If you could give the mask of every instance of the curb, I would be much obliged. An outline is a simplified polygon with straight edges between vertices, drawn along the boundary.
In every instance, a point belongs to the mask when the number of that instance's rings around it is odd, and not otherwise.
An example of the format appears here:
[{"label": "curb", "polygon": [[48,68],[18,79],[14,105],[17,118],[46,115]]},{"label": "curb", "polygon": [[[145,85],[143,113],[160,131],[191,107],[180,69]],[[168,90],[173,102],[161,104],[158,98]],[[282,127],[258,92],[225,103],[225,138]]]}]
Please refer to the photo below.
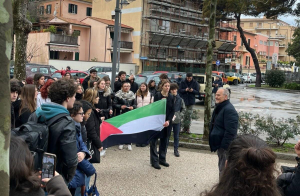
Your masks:
[{"label": "curb", "polygon": [[[210,152],[210,149],[209,145],[202,144],[190,143],[183,142],[179,142],[179,147],[181,147],[191,149],[206,150]],[[296,155],[292,154],[284,153],[275,152],[276,156],[277,154],[277,159],[293,161],[295,161],[295,159]],[[172,145],[175,143],[173,141],[169,141],[169,144]]]}]

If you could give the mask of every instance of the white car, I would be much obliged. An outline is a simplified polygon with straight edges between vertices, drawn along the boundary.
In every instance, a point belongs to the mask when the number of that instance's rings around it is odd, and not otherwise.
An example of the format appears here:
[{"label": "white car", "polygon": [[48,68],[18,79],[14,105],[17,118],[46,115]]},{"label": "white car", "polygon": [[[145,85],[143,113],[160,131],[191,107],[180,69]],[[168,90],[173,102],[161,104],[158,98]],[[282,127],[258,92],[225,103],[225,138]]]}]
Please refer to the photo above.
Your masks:
[{"label": "white car", "polygon": [[256,82],[256,76],[252,73],[244,73],[243,76],[244,81],[249,83]]}]

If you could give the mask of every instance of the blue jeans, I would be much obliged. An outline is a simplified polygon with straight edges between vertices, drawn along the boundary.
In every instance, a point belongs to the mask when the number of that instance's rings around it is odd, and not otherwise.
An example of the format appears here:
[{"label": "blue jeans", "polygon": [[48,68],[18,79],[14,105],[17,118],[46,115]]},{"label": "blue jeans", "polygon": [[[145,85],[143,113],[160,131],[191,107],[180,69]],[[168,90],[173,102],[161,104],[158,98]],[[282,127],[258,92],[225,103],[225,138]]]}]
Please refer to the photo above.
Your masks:
[{"label": "blue jeans", "polygon": [[172,124],[174,139],[174,150],[178,150],[179,144],[179,135],[181,124],[179,123],[177,124]]},{"label": "blue jeans", "polygon": [[[85,176],[85,190],[88,191],[89,187],[90,178],[92,177],[89,177]],[[75,192],[75,196],[81,196],[81,187],[77,187]]]}]

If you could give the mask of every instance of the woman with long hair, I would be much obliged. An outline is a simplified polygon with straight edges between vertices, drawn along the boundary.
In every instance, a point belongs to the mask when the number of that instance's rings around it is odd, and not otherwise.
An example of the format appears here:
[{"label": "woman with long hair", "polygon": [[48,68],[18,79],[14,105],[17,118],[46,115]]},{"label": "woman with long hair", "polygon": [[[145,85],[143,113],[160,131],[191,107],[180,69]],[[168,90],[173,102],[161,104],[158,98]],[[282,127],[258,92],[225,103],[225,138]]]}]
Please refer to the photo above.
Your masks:
[{"label": "woman with long hair", "polygon": [[[115,109],[117,110],[116,113],[121,114],[125,113],[132,110],[136,108],[135,101],[135,96],[133,92],[131,91],[130,90],[130,83],[126,81],[122,83],[121,91],[120,89],[117,93],[116,91],[115,97],[113,103]],[[128,150],[131,151],[132,149],[132,148],[131,144],[128,144]],[[122,144],[118,146],[121,151],[123,148],[123,144]]]},{"label": "woman with long hair", "polygon": [[[163,125],[164,128],[158,136],[150,141],[150,161],[152,166],[156,169],[161,169],[160,165],[162,165],[166,167],[169,167],[169,165],[166,161],[167,148],[168,144],[168,138],[170,137],[172,128],[172,120],[174,116],[175,112],[174,107],[174,99],[173,94],[169,93],[170,87],[170,83],[168,80],[164,80],[161,84],[161,91],[157,92],[155,96],[154,97],[154,102],[159,100],[166,99],[167,103],[166,104],[166,117],[165,122]],[[159,152],[157,152],[157,146],[158,138],[160,138],[159,148]]]},{"label": "woman with long hair", "polygon": [[101,115],[99,110],[96,109],[95,104],[98,104],[99,100],[99,98],[97,90],[90,88],[89,88],[85,91],[84,95],[83,100],[91,104],[93,108],[92,107],[92,112],[89,119],[88,119],[86,123],[86,127],[88,143],[88,147],[92,145],[96,147],[97,148],[99,152],[93,152],[95,153],[99,153],[98,155],[100,156],[100,153],[103,150],[102,143],[100,139],[100,125],[102,120],[104,120],[104,119]]},{"label": "woman with long hair", "polygon": [[276,166],[275,162],[276,158],[276,154],[267,146],[266,142],[255,136],[249,135],[240,135],[230,144],[228,151],[228,155],[224,170],[221,174],[219,183],[214,186],[210,192],[203,193],[200,195],[213,196],[245,196],[281,196],[280,192],[277,186],[276,179],[274,175],[276,172]]},{"label": "woman with long hair", "polygon": [[[33,164],[33,157],[25,141],[20,138],[16,137],[11,137],[10,144],[9,152],[10,178],[10,191],[9,196],[45,196],[45,191],[41,187],[41,180],[38,173],[34,171]],[[42,181],[47,184],[45,184],[46,190],[49,196],[54,195],[60,195],[71,196],[71,195],[61,175],[56,172],[54,177],[50,179],[45,177]]]},{"label": "woman with long hair", "polygon": [[106,80],[102,79],[98,81],[95,89],[98,91],[99,100],[98,104],[95,104],[95,107],[98,109],[100,109],[100,113],[107,119],[113,114],[112,107],[112,103],[109,90],[108,89],[106,86],[105,81]]},{"label": "woman with long hair", "polygon": [[28,121],[29,116],[36,110],[36,100],[38,93],[36,86],[31,84],[27,84],[22,88],[21,95],[21,101],[18,118],[16,120],[16,127],[18,127],[24,124]]},{"label": "woman with long hair", "polygon": [[140,86],[138,90],[137,89],[136,98],[136,102],[137,108],[145,106],[153,102],[154,97],[149,91],[147,84],[144,81]]},{"label": "woman with long hair", "polygon": [[45,78],[43,74],[37,73],[36,75],[35,73],[33,80],[34,84],[36,87],[38,91],[39,92],[41,88],[45,83]]},{"label": "woman with long hair", "polygon": [[155,80],[150,80],[148,84],[149,91],[152,95],[154,97],[157,91],[156,86]]},{"label": "woman with long hair", "polygon": [[79,84],[81,83],[77,84],[77,88],[75,97],[77,101],[78,101],[82,100],[83,94],[83,88],[81,84]]},{"label": "woman with long hair", "polygon": [[41,106],[43,103],[47,103],[51,102],[50,98],[48,98],[49,89],[51,85],[54,81],[55,80],[49,79],[48,79],[44,86],[40,89],[40,91],[37,96],[37,108]]},{"label": "woman with long hair", "polygon": [[73,79],[73,78],[70,72],[66,72],[64,76],[65,79]]}]

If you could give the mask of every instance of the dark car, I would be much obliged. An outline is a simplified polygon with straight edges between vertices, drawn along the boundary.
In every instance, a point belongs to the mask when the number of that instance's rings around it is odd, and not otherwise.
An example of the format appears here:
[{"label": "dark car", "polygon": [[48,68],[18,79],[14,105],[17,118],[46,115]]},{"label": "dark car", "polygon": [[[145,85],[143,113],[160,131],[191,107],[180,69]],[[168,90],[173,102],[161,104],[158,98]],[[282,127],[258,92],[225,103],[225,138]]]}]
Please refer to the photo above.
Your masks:
[{"label": "dark car", "polygon": [[154,80],[157,85],[160,82],[159,75],[155,74],[139,74],[135,76],[135,81],[138,85],[139,86],[142,84],[140,83],[146,82],[148,84],[150,80]]},{"label": "dark car", "polygon": [[[33,78],[35,74],[40,73],[44,75],[46,80],[50,77],[52,77],[50,76],[58,70],[53,66],[49,65],[34,64],[32,63],[27,63],[26,66],[26,78]],[[14,71],[14,66],[13,66],[11,67],[10,68],[10,76],[12,79]]]},{"label": "dark car", "polygon": [[112,67],[108,67],[98,66],[94,66],[90,68],[87,70],[87,73],[90,73],[90,70],[93,69],[94,69],[98,72],[112,72]]},{"label": "dark car", "polygon": [[180,73],[182,74],[182,78],[185,79],[186,77],[186,73],[185,72],[174,72],[172,71],[167,73],[168,77],[172,83],[175,82],[176,82],[176,80],[178,77]]},{"label": "dark car", "polygon": [[[80,80],[81,85],[84,80],[87,75],[88,77],[88,73],[87,73],[83,71],[73,70],[69,70],[71,71],[67,71],[72,75],[70,76],[77,76]],[[61,79],[62,77],[62,72],[65,72],[65,70],[58,70],[50,77],[55,78]]]}]

